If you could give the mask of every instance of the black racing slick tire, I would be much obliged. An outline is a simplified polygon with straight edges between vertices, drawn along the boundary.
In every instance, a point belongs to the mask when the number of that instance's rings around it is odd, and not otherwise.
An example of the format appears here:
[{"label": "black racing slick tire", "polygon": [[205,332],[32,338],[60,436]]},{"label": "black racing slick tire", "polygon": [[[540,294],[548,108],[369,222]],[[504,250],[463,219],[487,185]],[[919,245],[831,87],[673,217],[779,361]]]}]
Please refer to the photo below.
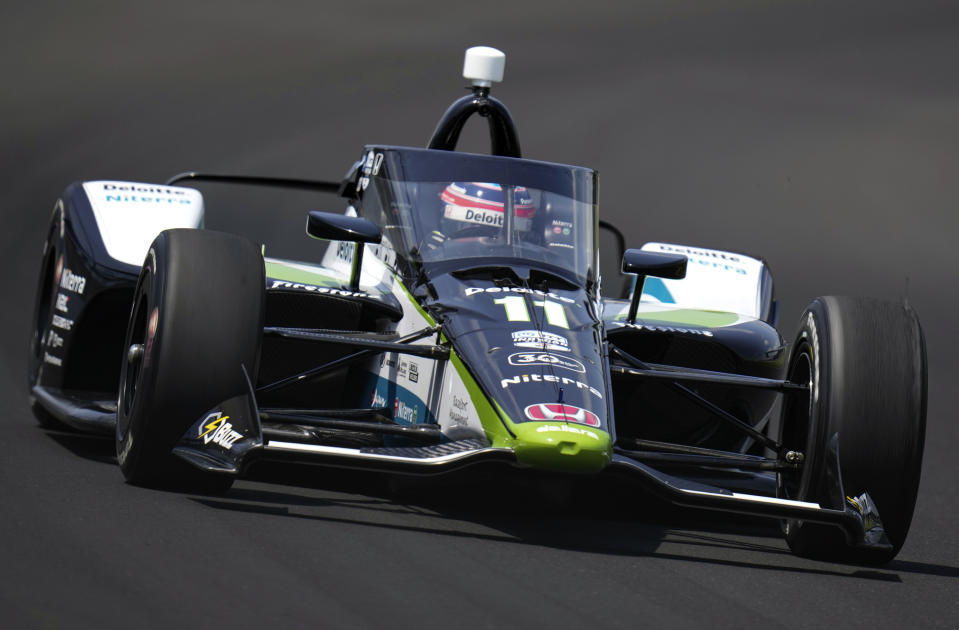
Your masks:
[{"label": "black racing slick tire", "polygon": [[846,497],[855,497],[867,491],[876,506],[892,548],[884,551],[849,546],[839,528],[791,519],[784,524],[785,537],[792,551],[801,556],[879,565],[889,561],[901,550],[910,526],[919,485],[926,424],[926,360],[925,343],[917,315],[908,304],[865,298],[843,297],[817,297],[803,314],[789,362],[788,377],[792,382],[809,383],[809,391],[786,395],[779,435],[783,452],[803,452],[804,460],[800,470],[780,473],[778,483],[780,497],[828,504],[830,492],[827,470],[827,447],[833,435],[838,433],[840,472]]},{"label": "black racing slick tire", "polygon": [[170,453],[189,427],[211,408],[248,390],[244,368],[255,382],[264,317],[265,291],[264,262],[259,248],[241,236],[211,231],[179,229],[162,232],[151,246],[137,283],[126,338],[124,359],[120,377],[116,441],[118,462],[126,481],[139,485],[206,491],[225,491],[232,483],[233,477],[204,473]]},{"label": "black racing slick tire", "polygon": [[33,398],[32,388],[39,383],[44,364],[44,357],[58,288],[59,274],[57,263],[59,251],[58,229],[62,224],[62,206],[58,204],[52,216],[43,250],[34,309],[28,364],[28,391],[31,391],[31,409],[39,425],[44,428],[71,431],[69,427],[56,419]]}]

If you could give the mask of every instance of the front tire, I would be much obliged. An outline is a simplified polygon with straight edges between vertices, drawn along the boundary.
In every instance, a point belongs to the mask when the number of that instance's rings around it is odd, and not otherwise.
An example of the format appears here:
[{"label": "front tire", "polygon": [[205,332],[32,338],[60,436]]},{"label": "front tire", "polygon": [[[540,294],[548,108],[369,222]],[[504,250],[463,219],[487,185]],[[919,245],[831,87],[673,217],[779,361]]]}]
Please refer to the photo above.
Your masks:
[{"label": "front tire", "polygon": [[820,297],[813,301],[803,315],[789,363],[788,377],[792,382],[810,383],[809,392],[786,395],[780,427],[781,452],[796,451],[804,453],[805,459],[800,472],[780,473],[778,483],[780,497],[828,504],[827,446],[833,434],[838,433],[841,475],[846,496],[853,497],[867,491],[875,503],[893,549],[886,551],[848,547],[840,529],[819,524],[793,520],[785,522],[785,537],[792,551],[802,556],[867,563],[884,563],[896,556],[905,541],[909,529],[918,490],[926,424],[926,359],[924,339],[917,316],[908,304],[854,297]]},{"label": "front tire", "polygon": [[245,237],[203,230],[178,229],[162,232],[151,246],[137,283],[125,344],[125,352],[120,378],[116,442],[118,463],[125,478],[132,484],[209,491],[225,491],[232,483],[233,477],[204,473],[171,454],[172,449],[186,431],[205,412],[225,400],[244,393],[248,387],[243,367],[255,381],[264,316],[265,286],[263,258],[258,248]]}]

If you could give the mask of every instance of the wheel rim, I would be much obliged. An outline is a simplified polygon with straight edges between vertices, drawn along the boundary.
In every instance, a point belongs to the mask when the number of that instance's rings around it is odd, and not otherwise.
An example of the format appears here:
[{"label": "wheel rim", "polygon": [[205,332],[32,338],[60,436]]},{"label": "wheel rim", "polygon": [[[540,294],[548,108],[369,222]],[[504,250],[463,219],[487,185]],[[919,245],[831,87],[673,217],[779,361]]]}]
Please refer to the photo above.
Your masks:
[{"label": "wheel rim", "polygon": [[141,289],[138,293],[131,316],[131,321],[126,339],[120,387],[117,424],[118,436],[121,440],[126,436],[135,399],[141,380],[144,364],[143,357],[134,358],[128,350],[135,345],[144,345],[147,338],[148,319],[147,314],[148,307],[146,291]]},{"label": "wheel rim", "polygon": [[[808,439],[812,415],[812,361],[808,344],[803,344],[798,350],[787,377],[790,382],[809,385],[808,389],[789,393],[783,402],[781,444],[780,457],[784,457],[788,451],[803,452],[806,456],[805,465],[809,465]],[[778,477],[780,495],[785,498],[803,499],[803,475],[801,470],[781,472]]]}]

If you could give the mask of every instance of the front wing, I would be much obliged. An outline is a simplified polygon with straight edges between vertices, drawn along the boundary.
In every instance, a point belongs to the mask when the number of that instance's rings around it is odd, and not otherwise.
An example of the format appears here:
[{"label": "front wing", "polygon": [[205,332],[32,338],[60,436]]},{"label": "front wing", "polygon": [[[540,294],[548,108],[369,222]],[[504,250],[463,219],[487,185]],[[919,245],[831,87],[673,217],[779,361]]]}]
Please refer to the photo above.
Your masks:
[{"label": "front wing", "polygon": [[[419,475],[441,474],[485,462],[516,464],[517,460],[512,448],[494,447],[479,439],[456,440],[420,446],[350,448],[304,443],[271,436],[264,428],[251,386],[250,392],[229,400],[212,410],[190,428],[174,450],[175,454],[202,470],[219,474],[239,474],[253,462],[265,460],[291,462]],[[676,505],[780,519],[797,519],[839,526],[852,546],[882,549],[890,548],[875,506],[867,493],[853,499],[845,496],[839,472],[838,434],[831,441],[830,476],[834,483],[833,506],[756,494],[737,492],[665,473],[647,464],[619,453],[612,455],[607,471],[625,474],[653,493]]]}]

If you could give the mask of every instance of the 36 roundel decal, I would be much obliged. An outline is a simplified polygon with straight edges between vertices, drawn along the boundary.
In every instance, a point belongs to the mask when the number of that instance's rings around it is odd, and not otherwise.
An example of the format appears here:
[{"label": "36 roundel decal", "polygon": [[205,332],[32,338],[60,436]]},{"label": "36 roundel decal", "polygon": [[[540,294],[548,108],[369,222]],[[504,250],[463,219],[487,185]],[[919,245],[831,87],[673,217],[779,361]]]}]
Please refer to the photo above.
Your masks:
[{"label": "36 roundel decal", "polygon": [[564,369],[579,373],[586,373],[585,368],[581,362],[573,358],[547,352],[517,352],[508,356],[508,364],[516,366],[550,366]]},{"label": "36 roundel decal", "polygon": [[558,403],[540,403],[526,407],[525,412],[528,419],[535,421],[565,421],[595,427],[600,427],[600,421],[595,414],[587,410],[575,406]]}]

